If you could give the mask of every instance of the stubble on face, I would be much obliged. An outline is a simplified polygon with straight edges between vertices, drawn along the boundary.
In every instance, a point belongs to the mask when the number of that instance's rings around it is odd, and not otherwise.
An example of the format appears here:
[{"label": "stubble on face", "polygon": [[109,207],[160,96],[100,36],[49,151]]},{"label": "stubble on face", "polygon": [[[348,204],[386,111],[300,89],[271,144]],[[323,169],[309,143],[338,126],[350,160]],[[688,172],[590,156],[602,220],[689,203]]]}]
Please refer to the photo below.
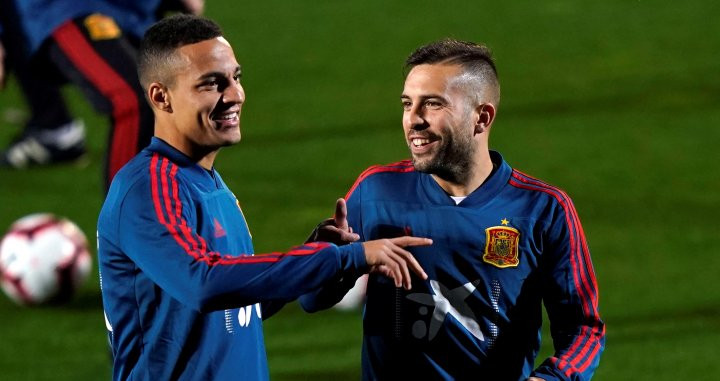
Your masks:
[{"label": "stubble on face", "polygon": [[[447,181],[458,184],[463,184],[469,180],[473,171],[475,154],[477,149],[472,138],[472,134],[463,132],[463,126],[456,126],[456,128],[447,128],[439,134],[442,138],[441,143],[429,157],[419,158],[411,152],[412,156],[412,163],[417,171],[436,175]],[[463,112],[462,122],[468,121],[470,117],[470,110],[466,108]]]},{"label": "stubble on face", "polygon": [[[424,88],[421,92],[436,93],[441,95],[448,104],[444,105],[442,110],[436,111],[435,115],[426,120],[424,125],[414,129],[413,136],[422,136],[432,140],[436,140],[440,143],[432,151],[419,155],[415,153],[410,148],[413,164],[416,170],[435,175],[447,181],[459,184],[466,182],[472,175],[477,148],[473,138],[473,128],[471,118],[473,110],[472,104],[476,97],[471,90],[473,78],[460,70],[454,72],[441,69],[434,72],[435,78],[428,82],[431,87]],[[420,72],[420,76],[428,74]],[[408,141],[409,149],[412,142]]]}]

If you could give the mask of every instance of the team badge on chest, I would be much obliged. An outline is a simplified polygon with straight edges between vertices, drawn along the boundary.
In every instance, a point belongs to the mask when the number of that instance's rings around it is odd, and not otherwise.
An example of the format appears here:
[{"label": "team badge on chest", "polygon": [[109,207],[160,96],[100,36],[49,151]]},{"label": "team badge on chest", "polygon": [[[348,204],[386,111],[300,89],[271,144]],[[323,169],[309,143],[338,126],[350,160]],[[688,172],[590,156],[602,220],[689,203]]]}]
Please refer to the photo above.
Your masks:
[{"label": "team badge on chest", "polygon": [[486,245],[483,257],[483,261],[500,268],[515,267],[519,265],[519,253],[518,248],[520,232],[517,229],[505,226],[494,226],[486,229]]}]

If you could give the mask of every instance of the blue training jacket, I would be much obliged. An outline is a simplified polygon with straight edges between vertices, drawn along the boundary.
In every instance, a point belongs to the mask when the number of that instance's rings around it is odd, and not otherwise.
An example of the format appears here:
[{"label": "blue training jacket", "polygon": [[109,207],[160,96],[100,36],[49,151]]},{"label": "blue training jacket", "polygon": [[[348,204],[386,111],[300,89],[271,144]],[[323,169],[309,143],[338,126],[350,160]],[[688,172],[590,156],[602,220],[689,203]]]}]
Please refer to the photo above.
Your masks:
[{"label": "blue training jacket", "polygon": [[[362,353],[363,378],[372,380],[416,379],[525,380],[532,375],[549,380],[587,380],[593,375],[604,347],[605,327],[599,316],[597,286],[583,231],[571,200],[563,191],[512,169],[497,152],[490,153],[497,169],[485,183],[457,205],[430,175],[415,171],[410,161],[368,168],[358,179],[347,195],[348,223],[365,240],[411,235],[433,238],[433,246],[410,248],[430,278],[426,281],[414,278],[410,292],[397,288],[385,277],[370,275],[363,320],[364,334]],[[302,307],[310,311],[326,308],[336,303],[354,283],[354,279],[348,279],[301,298]],[[555,353],[535,370],[534,364],[539,348],[543,301],[550,319]]]},{"label": "blue training jacket", "polygon": [[98,226],[98,252],[102,297],[114,360],[113,380],[264,380],[268,378],[261,319],[271,302],[283,303],[318,288],[329,280],[336,281],[342,273],[362,271],[367,267],[360,243],[339,247],[325,243],[312,243],[296,247],[285,253],[254,255],[250,234],[237,200],[216,171],[206,170],[158,138],[153,138],[151,144],[119,171],[113,181],[99,217]]}]

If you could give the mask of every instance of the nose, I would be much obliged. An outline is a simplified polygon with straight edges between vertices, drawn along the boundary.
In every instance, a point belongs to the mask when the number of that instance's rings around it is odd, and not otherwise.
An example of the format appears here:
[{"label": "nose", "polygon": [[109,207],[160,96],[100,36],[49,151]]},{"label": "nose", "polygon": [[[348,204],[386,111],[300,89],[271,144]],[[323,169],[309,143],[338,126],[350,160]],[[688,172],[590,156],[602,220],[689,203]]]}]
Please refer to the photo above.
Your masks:
[{"label": "nose", "polygon": [[241,84],[237,82],[233,82],[223,90],[223,102],[233,104],[240,104],[244,103],[245,99],[245,94],[244,89]]},{"label": "nose", "polygon": [[412,107],[404,111],[403,116],[403,125],[406,130],[414,129],[415,130],[421,130],[427,128],[427,124],[426,121],[421,113],[421,107],[414,105]]}]

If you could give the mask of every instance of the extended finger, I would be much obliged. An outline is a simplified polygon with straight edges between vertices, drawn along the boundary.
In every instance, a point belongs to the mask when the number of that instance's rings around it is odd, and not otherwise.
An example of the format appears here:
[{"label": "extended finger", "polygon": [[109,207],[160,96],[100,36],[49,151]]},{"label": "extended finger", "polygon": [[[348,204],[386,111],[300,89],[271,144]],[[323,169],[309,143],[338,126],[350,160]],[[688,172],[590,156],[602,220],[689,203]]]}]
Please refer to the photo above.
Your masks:
[{"label": "extended finger", "polygon": [[392,274],[393,279],[396,287],[402,287],[404,282],[403,266],[401,264],[402,260],[393,252],[393,247],[386,247],[386,249],[384,264],[389,270]]},{"label": "extended finger", "polygon": [[335,216],[334,214],[335,225],[339,228],[344,230],[348,230],[347,215],[347,207],[344,198],[339,198],[336,203]]},{"label": "extended finger", "polygon": [[411,277],[407,262],[406,257],[411,257],[410,253],[399,247],[392,244],[389,247],[393,252],[388,254],[388,255],[391,260],[396,263],[400,272],[401,277],[401,284],[405,289],[409,290],[411,287]]},{"label": "extended finger", "polygon": [[321,227],[324,230],[333,232],[339,236],[340,240],[347,242],[353,242],[357,241],[361,238],[358,234],[350,232],[343,230],[331,225]]},{"label": "extended finger", "polygon": [[432,239],[419,237],[409,236],[401,236],[403,237],[392,238],[391,241],[395,244],[402,247],[415,246],[428,246],[433,243]]},{"label": "extended finger", "polygon": [[415,273],[424,280],[428,277],[424,270],[412,253],[404,249],[399,246],[396,246],[395,252],[399,255],[404,259],[409,270]]},{"label": "extended finger", "polygon": [[374,266],[371,271],[372,272],[381,274],[393,280],[396,287],[401,287],[401,285],[397,279],[395,277],[390,267],[386,265],[377,265],[379,266]]}]

